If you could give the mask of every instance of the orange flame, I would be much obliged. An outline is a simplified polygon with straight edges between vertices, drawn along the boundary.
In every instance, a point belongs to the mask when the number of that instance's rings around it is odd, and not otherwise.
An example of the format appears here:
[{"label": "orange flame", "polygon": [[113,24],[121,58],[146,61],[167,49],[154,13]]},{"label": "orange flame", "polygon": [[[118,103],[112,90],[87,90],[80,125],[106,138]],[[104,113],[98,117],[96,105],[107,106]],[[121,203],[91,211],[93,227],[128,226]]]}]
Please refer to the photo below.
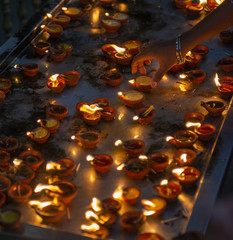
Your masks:
[{"label": "orange flame", "polygon": [[61,164],[55,162],[49,161],[46,165],[46,171],[51,170],[60,170],[64,168],[64,167],[61,166]]},{"label": "orange flame", "polygon": [[60,74],[56,74],[52,75],[49,79],[52,83],[52,87],[57,87],[59,83],[57,79],[59,75]]},{"label": "orange flame", "polygon": [[166,139],[167,143],[168,142],[173,139],[175,139],[173,137],[169,136],[167,136]]},{"label": "orange flame", "polygon": [[125,53],[126,49],[124,48],[119,47],[113,44],[111,45],[118,53],[123,54]]},{"label": "orange flame", "polygon": [[102,204],[100,200],[94,197],[92,200],[91,206],[94,211],[96,212],[100,212],[102,209]]},{"label": "orange flame", "polygon": [[90,114],[94,114],[96,111],[101,110],[103,109],[99,107],[98,104],[87,105],[85,104],[80,107],[80,111],[85,112]]},{"label": "orange flame", "polygon": [[113,196],[113,198],[117,199],[121,199],[123,191],[121,187],[117,187],[117,188],[114,192],[112,196]]},{"label": "orange flame", "polygon": [[52,17],[53,16],[49,13],[45,14],[47,15],[47,17],[51,19]]},{"label": "orange flame", "polygon": [[187,162],[187,153],[183,153],[180,157],[180,158],[183,162]]},{"label": "orange flame", "polygon": [[87,155],[86,158],[87,161],[93,161],[95,158],[91,155]]},{"label": "orange flame", "polygon": [[20,165],[23,161],[19,159],[15,158],[13,161],[13,163],[15,167],[20,166]]},{"label": "orange flame", "polygon": [[143,210],[143,214],[146,216],[150,216],[154,214],[156,211],[152,210]]},{"label": "orange flame", "polygon": [[221,85],[219,81],[219,78],[217,72],[214,79],[214,80],[217,87],[220,87]]},{"label": "orange flame", "polygon": [[124,169],[125,165],[123,162],[122,164],[120,164],[117,168],[118,171],[120,171]]},{"label": "orange flame", "polygon": [[200,127],[201,125],[201,123],[195,122],[197,123],[191,122],[187,122],[186,125],[187,128],[194,127]]},{"label": "orange flame", "polygon": [[152,208],[156,207],[156,204],[155,204],[151,201],[144,199],[141,200],[142,205],[146,206],[144,207]]},{"label": "orange flame", "polygon": [[81,230],[85,231],[86,232],[90,232],[90,233],[98,231],[100,228],[100,226],[98,224],[94,223],[92,223],[92,224],[88,226],[89,225],[81,225]]},{"label": "orange flame", "polygon": [[167,179],[163,179],[160,183],[160,185],[167,185],[168,184],[168,180]]},{"label": "orange flame", "polygon": [[53,191],[54,192],[63,193],[63,192],[59,187],[59,186],[52,185],[48,185],[42,184],[39,183],[34,190],[35,193],[41,192],[41,191],[46,189],[47,190]]},{"label": "orange flame", "polygon": [[185,170],[182,168],[175,168],[177,169],[173,169],[172,172],[173,174],[178,175],[183,174],[181,173]]}]

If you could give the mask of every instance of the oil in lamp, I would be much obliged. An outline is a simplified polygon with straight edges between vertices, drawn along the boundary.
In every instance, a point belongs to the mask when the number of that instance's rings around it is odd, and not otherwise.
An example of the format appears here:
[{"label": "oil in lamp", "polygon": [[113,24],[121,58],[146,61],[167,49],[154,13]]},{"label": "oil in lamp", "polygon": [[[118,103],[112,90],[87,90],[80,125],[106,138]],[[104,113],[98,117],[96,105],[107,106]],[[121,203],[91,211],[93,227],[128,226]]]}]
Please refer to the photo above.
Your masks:
[{"label": "oil in lamp", "polygon": [[109,19],[105,20],[102,20],[103,26],[106,32],[110,33],[114,33],[118,31],[118,30],[121,26],[121,22],[117,20]]},{"label": "oil in lamp", "polygon": [[3,193],[7,192],[11,185],[11,182],[9,178],[4,176],[0,176],[0,192],[5,192]]},{"label": "oil in lamp", "polygon": [[2,207],[2,204],[3,206],[6,201],[6,195],[2,192],[0,192],[0,207]]},{"label": "oil in lamp", "polygon": [[53,118],[59,120],[61,120],[67,115],[68,111],[67,107],[63,106],[64,105],[54,104],[49,104],[49,105],[46,109],[46,114],[48,118]]},{"label": "oil in lamp", "polygon": [[49,129],[50,133],[54,133],[60,125],[60,123],[57,119],[51,118],[47,118],[49,119],[42,119],[44,120],[38,119],[37,122],[38,123],[42,126],[40,127],[45,127]]},{"label": "oil in lamp", "polygon": [[185,65],[190,68],[197,68],[199,65],[202,59],[201,55],[194,52],[189,51],[186,55],[185,58]]},{"label": "oil in lamp", "polygon": [[142,75],[135,78],[136,79],[129,80],[130,85],[136,87],[139,91],[146,92],[150,92],[151,88],[152,89],[151,84],[152,78],[150,76],[146,76]]},{"label": "oil in lamp", "polygon": [[135,55],[139,53],[139,50],[142,43],[138,41],[132,40],[128,41],[127,41],[122,44],[122,47],[125,48],[126,48],[126,49],[130,54]]},{"label": "oil in lamp", "polygon": [[101,118],[106,121],[111,121],[115,119],[116,113],[116,109],[112,107],[108,106],[107,107],[103,107],[103,109],[101,111]]},{"label": "oil in lamp", "polygon": [[181,193],[182,189],[182,186],[178,183],[180,182],[173,181],[169,181],[165,179],[161,181],[160,185],[157,185],[153,187],[158,193],[160,197],[164,198],[165,199],[170,202],[175,201],[180,193]]},{"label": "oil in lamp", "polygon": [[94,155],[88,155],[86,158],[86,160],[91,162],[91,164],[95,169],[97,172],[104,173],[108,172],[113,162],[113,160],[111,156],[106,154],[98,154]]},{"label": "oil in lamp", "polygon": [[118,96],[120,100],[122,100],[125,104],[126,106],[134,108],[139,107],[143,104],[144,100],[144,96],[143,93],[142,93],[138,91],[128,91],[124,93],[122,92],[118,92]]},{"label": "oil in lamp", "polygon": [[76,140],[75,139],[79,141],[82,147],[83,146],[85,148],[95,148],[98,143],[99,143],[100,139],[99,134],[95,132],[91,132],[92,131],[88,132],[81,132],[77,135],[75,136],[74,134],[71,138],[72,140]]},{"label": "oil in lamp", "polygon": [[53,16],[49,13],[47,13],[47,17],[57,24],[62,26],[63,28],[67,26],[68,26],[68,25],[70,22],[71,18],[69,16],[65,15],[58,15],[55,17],[51,17]]},{"label": "oil in lamp", "polygon": [[47,26],[43,25],[41,25],[41,28],[48,32],[52,38],[58,38],[61,34],[63,31],[63,29],[61,25],[55,24],[51,24]]},{"label": "oil in lamp", "polygon": [[23,163],[27,164],[28,165],[35,171],[38,169],[43,162],[43,158],[40,152],[39,152],[35,150],[28,150],[23,152],[19,155],[19,159],[21,159]]},{"label": "oil in lamp", "polygon": [[50,133],[48,129],[49,128],[43,127],[39,127],[35,128],[32,132],[27,132],[27,136],[28,136],[35,141],[40,144],[45,143],[48,139],[50,135]]},{"label": "oil in lamp", "polygon": [[133,231],[138,231],[139,229],[144,223],[146,219],[146,216],[142,213],[144,212],[138,211],[128,211],[121,215],[120,219],[120,223],[122,227],[128,231],[132,232]]},{"label": "oil in lamp", "polygon": [[154,153],[150,155],[149,156],[149,163],[151,168],[156,172],[163,172],[167,166],[169,162],[169,159],[167,155],[160,153]]},{"label": "oil in lamp", "polygon": [[205,58],[209,51],[209,48],[207,46],[203,45],[198,45],[194,47],[191,51],[191,52],[196,53],[200,55],[201,55],[202,59]]},{"label": "oil in lamp", "polygon": [[92,237],[104,239],[108,237],[109,233],[108,229],[106,227],[100,226],[96,223],[92,223],[91,225],[81,225],[81,229],[83,233],[89,237]]},{"label": "oil in lamp", "polygon": [[5,98],[5,93],[4,92],[0,90],[0,103],[2,103],[2,102]]},{"label": "oil in lamp", "polygon": [[71,175],[75,168],[75,164],[73,160],[67,158],[63,158],[56,162],[52,162],[52,161],[47,162],[46,167],[46,171],[50,174],[55,175],[59,175],[61,177],[66,177],[70,175]]},{"label": "oil in lamp", "polygon": [[178,165],[181,166],[190,165],[196,157],[196,155],[195,151],[194,151],[190,149],[183,148],[179,149],[174,153],[173,158]]},{"label": "oil in lamp", "polygon": [[134,187],[126,187],[122,189],[122,199],[127,203],[131,205],[132,205],[136,204],[139,200],[141,196],[141,192],[138,188]]},{"label": "oil in lamp", "polygon": [[102,110],[102,108],[100,108],[98,104],[85,105],[85,104],[80,107],[80,111],[83,112],[83,118],[85,122],[89,125],[94,125],[98,124],[101,119],[101,112],[98,110]]},{"label": "oil in lamp", "polygon": [[71,20],[76,20],[80,17],[81,13],[81,9],[73,7],[67,7],[69,8],[63,7],[62,9],[63,13],[71,18]]},{"label": "oil in lamp", "polygon": [[109,102],[108,99],[104,98],[97,98],[93,100],[92,103],[93,104],[98,104],[99,107],[103,108],[104,107],[108,107],[109,106]]},{"label": "oil in lamp", "polygon": [[231,44],[233,41],[233,31],[231,30],[226,30],[221,32],[220,32],[219,36],[223,43],[226,44]]},{"label": "oil in lamp", "polygon": [[143,199],[142,198],[141,203],[144,207],[146,211],[152,211],[155,212],[150,215],[151,216],[157,216],[161,214],[162,214],[162,213],[165,209],[167,205],[166,201],[162,198],[158,197],[153,197],[155,198],[151,198],[147,200],[148,199]]},{"label": "oil in lamp", "polygon": [[0,90],[4,92],[4,93],[8,93],[8,92],[12,85],[11,81],[9,79],[1,78],[0,79]]},{"label": "oil in lamp", "polygon": [[57,48],[50,50],[49,53],[50,56],[54,62],[59,62],[63,61],[63,60],[66,56],[67,54],[65,50],[61,49],[55,49]]},{"label": "oil in lamp", "polygon": [[17,183],[13,185],[8,189],[8,196],[14,201],[12,202],[20,203],[27,202],[32,193],[32,189],[30,185],[27,184]]},{"label": "oil in lamp", "polygon": [[218,74],[216,72],[215,78],[214,80],[219,92],[220,92],[223,98],[228,98],[232,96],[233,92],[233,78],[231,77],[223,77],[219,80]]},{"label": "oil in lamp", "polygon": [[116,46],[117,45],[112,45],[115,50],[117,51],[114,56],[115,59],[118,64],[123,65],[129,65],[131,62],[133,57],[131,53],[130,55],[129,51],[128,53],[125,48],[121,48]]},{"label": "oil in lamp", "polygon": [[103,78],[107,84],[114,87],[119,85],[123,80],[123,74],[116,70],[117,69],[113,69],[108,71],[103,75],[102,79]]},{"label": "oil in lamp", "polygon": [[0,164],[4,162],[9,162],[10,158],[10,154],[6,151],[2,150],[0,150]]},{"label": "oil in lamp", "polygon": [[137,239],[138,240],[148,240],[152,239],[157,240],[165,240],[163,237],[156,233],[143,233],[139,235]]},{"label": "oil in lamp", "polygon": [[75,86],[78,82],[80,78],[80,74],[76,71],[66,71],[68,72],[64,72],[64,73],[59,75],[58,78],[63,80],[64,82],[65,80],[66,85],[69,86]]},{"label": "oil in lamp", "polygon": [[22,215],[20,211],[16,209],[11,208],[7,208],[0,211],[0,225],[4,227],[6,229],[16,229],[20,228],[21,225]]},{"label": "oil in lamp", "polygon": [[0,141],[0,150],[6,151],[6,152],[10,153],[15,151],[18,147],[18,140],[16,138],[8,137],[4,137],[6,138],[2,138]]},{"label": "oil in lamp", "polygon": [[49,50],[51,46],[51,44],[47,42],[43,41],[39,41],[35,43],[34,42],[33,47],[36,53],[42,56],[46,54]]},{"label": "oil in lamp", "polygon": [[190,187],[194,185],[200,177],[200,172],[196,168],[188,166],[185,166],[185,167],[173,169],[172,172],[174,177],[176,177],[179,182],[185,187]]},{"label": "oil in lamp", "polygon": [[20,66],[16,64],[14,67],[15,68],[22,70],[23,74],[28,77],[32,77],[36,76],[37,73],[39,69],[38,65],[35,63],[26,63],[28,64],[24,64]]},{"label": "oil in lamp", "polygon": [[197,133],[199,139],[203,141],[209,141],[213,136],[216,130],[215,126],[214,126],[210,124],[203,124],[199,127],[195,128],[195,133]]},{"label": "oil in lamp", "polygon": [[47,86],[51,91],[51,92],[55,93],[59,93],[63,91],[63,90],[66,85],[65,81],[63,79],[59,78],[59,74],[55,74],[51,76],[50,76],[49,80],[47,82]]},{"label": "oil in lamp", "polygon": [[109,16],[110,18],[111,19],[119,21],[121,24],[121,25],[125,25],[128,21],[129,20],[129,16],[127,14],[119,12],[115,13],[113,15]]},{"label": "oil in lamp", "polygon": [[111,212],[111,213],[115,214],[120,210],[121,206],[121,204],[119,200],[112,198],[105,198],[107,199],[103,199],[102,202],[103,210],[107,212]]},{"label": "oil in lamp", "polygon": [[222,101],[216,100],[213,101],[201,102],[201,106],[205,108],[211,116],[216,117],[220,116],[225,109],[226,108],[226,104]]},{"label": "oil in lamp", "polygon": [[154,107],[155,106],[151,105],[148,107],[144,107],[136,110],[135,114],[136,114],[133,118],[134,121],[138,121],[140,124],[145,125],[150,124],[154,118],[155,116],[155,112]]},{"label": "oil in lamp", "polygon": [[231,72],[233,69],[233,57],[228,57],[220,59],[217,63],[217,67],[220,67],[223,71],[227,72]]}]

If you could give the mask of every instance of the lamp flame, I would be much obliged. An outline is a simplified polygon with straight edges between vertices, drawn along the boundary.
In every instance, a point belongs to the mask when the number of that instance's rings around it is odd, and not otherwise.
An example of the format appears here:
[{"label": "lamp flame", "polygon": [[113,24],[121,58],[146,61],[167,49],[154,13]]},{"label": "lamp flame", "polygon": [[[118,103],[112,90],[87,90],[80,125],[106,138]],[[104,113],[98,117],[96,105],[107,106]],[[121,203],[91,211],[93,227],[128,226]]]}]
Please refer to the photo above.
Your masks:
[{"label": "lamp flame", "polygon": [[219,78],[217,73],[216,72],[214,80],[217,87],[220,87],[221,85],[219,81]]},{"label": "lamp flame", "polygon": [[173,139],[175,139],[173,137],[169,136],[167,136],[166,139],[167,143],[168,142]]},{"label": "lamp flame", "polygon": [[31,200],[29,203],[29,205],[34,206],[35,206],[40,209],[42,210],[43,208],[48,206],[51,205],[58,205],[58,201],[57,198],[54,198],[53,201],[49,201],[43,202],[35,200]]},{"label": "lamp flame", "polygon": [[207,3],[207,0],[200,0],[199,3],[204,5],[205,4]]},{"label": "lamp flame", "polygon": [[121,120],[124,116],[124,114],[122,112],[120,115],[119,113],[118,120]]},{"label": "lamp flame", "polygon": [[98,220],[99,219],[98,215],[97,215],[92,211],[88,210],[90,211],[86,211],[85,215],[86,219],[94,218],[94,219]]},{"label": "lamp flame", "polygon": [[45,25],[41,25],[41,28],[44,29],[45,27]]},{"label": "lamp flame", "polygon": [[91,155],[87,155],[86,158],[87,161],[93,161],[95,158]]},{"label": "lamp flame", "polygon": [[119,47],[113,44],[111,45],[118,53],[123,54],[125,53],[126,49],[124,48]]},{"label": "lamp flame", "polygon": [[122,96],[123,94],[124,93],[120,91],[119,93],[118,91],[118,96]]},{"label": "lamp flame", "polygon": [[139,118],[136,114],[133,118],[134,121],[137,121]]},{"label": "lamp flame", "polygon": [[47,17],[51,19],[52,17],[53,16],[49,13],[45,14],[47,15]]},{"label": "lamp flame", "polygon": [[136,80],[132,79],[128,81],[130,84],[134,84],[136,82],[134,81]]},{"label": "lamp flame", "polygon": [[145,155],[140,155],[138,158],[141,160],[148,160],[148,157]]},{"label": "lamp flame", "polygon": [[75,140],[76,138],[76,136],[74,135],[70,137],[72,138],[70,139]]},{"label": "lamp flame", "polygon": [[19,159],[15,158],[13,161],[13,163],[15,167],[20,166],[20,165],[23,161]]},{"label": "lamp flame", "polygon": [[115,146],[118,146],[122,144],[122,141],[121,140],[117,140],[116,142],[115,140]]},{"label": "lamp flame", "polygon": [[194,127],[200,127],[201,125],[201,123],[195,122],[197,123],[191,122],[187,122],[186,125],[187,128]]},{"label": "lamp flame", "polygon": [[57,87],[59,83],[57,79],[59,75],[60,74],[56,74],[52,75],[49,79],[52,83],[52,87]]},{"label": "lamp flame", "polygon": [[93,9],[92,14],[92,26],[93,28],[97,28],[99,23],[100,13],[100,9],[97,7]]},{"label": "lamp flame", "polygon": [[124,170],[123,169],[125,166],[125,164],[124,163],[120,164],[117,168],[118,171]]},{"label": "lamp flame", "polygon": [[156,211],[152,210],[148,211],[150,210],[143,210],[143,215],[147,216],[151,216],[151,215],[155,214]]},{"label": "lamp flame", "polygon": [[148,200],[144,199],[141,200],[142,205],[144,205],[146,207],[152,208],[157,207],[155,206],[157,205],[152,202]]},{"label": "lamp flame", "polygon": [[94,223],[92,223],[92,224],[88,226],[89,225],[81,225],[81,230],[85,231],[86,232],[91,232],[89,233],[94,232],[95,232],[99,230],[100,228],[100,226],[98,224]]},{"label": "lamp flame", "polygon": [[100,212],[102,209],[102,205],[101,201],[97,198],[94,197],[92,200],[91,206],[94,211],[96,212]]},{"label": "lamp flame", "polygon": [[108,11],[107,13],[106,11],[105,16],[107,16],[108,18],[109,14]]},{"label": "lamp flame", "polygon": [[85,104],[80,107],[80,111],[85,112],[90,114],[94,114],[96,111],[101,110],[103,109],[99,107],[98,104],[87,105]]},{"label": "lamp flame", "polygon": [[222,2],[223,3],[224,0],[216,0],[216,2],[219,6]]},{"label": "lamp flame", "polygon": [[181,74],[180,73],[179,78],[184,79],[188,76],[185,74]]},{"label": "lamp flame", "polygon": [[51,170],[60,170],[64,168],[62,167],[61,164],[55,162],[49,161],[46,165],[46,171]]},{"label": "lamp flame", "polygon": [[66,7],[62,7],[62,10],[65,11],[68,9]]},{"label": "lamp flame", "polygon": [[51,185],[41,184],[39,183],[34,190],[35,194],[36,193],[40,192],[44,190],[49,190],[53,192],[63,193],[63,191],[58,187],[60,186]]},{"label": "lamp flame", "polygon": [[186,163],[187,161],[187,153],[185,153],[181,155],[180,158],[182,161]]},{"label": "lamp flame", "polygon": [[121,199],[123,191],[121,187],[117,187],[117,188],[114,192],[112,196],[113,196],[114,199]]},{"label": "lamp flame", "polygon": [[168,180],[167,179],[163,179],[160,183],[160,185],[167,185],[168,184]]},{"label": "lamp flame", "polygon": [[172,173],[176,175],[180,175],[184,170],[183,168],[175,168],[177,169],[173,169],[172,172]]}]

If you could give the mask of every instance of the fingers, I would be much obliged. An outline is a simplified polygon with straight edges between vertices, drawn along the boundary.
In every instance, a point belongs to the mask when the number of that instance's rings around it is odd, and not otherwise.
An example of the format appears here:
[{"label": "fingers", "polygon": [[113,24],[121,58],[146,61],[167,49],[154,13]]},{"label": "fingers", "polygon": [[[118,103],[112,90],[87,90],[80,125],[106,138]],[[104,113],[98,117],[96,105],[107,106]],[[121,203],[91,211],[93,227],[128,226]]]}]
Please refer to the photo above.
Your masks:
[{"label": "fingers", "polygon": [[139,70],[141,74],[145,75],[146,74],[146,70],[144,66],[144,62],[146,65],[150,65],[151,61],[148,59],[144,57],[138,57],[138,56],[134,58],[132,63],[131,66],[131,70],[132,74],[134,74]]},{"label": "fingers", "polygon": [[151,87],[153,88],[157,87],[158,84],[162,78],[166,73],[169,69],[167,66],[161,66],[155,73],[152,77]]}]

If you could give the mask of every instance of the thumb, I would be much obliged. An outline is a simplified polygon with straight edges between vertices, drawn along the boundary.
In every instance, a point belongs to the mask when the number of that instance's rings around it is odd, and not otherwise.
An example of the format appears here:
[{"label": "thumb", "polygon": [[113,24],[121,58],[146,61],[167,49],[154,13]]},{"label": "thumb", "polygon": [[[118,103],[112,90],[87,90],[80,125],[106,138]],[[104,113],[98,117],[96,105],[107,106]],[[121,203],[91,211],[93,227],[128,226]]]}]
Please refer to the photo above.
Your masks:
[{"label": "thumb", "polygon": [[162,78],[166,73],[169,69],[167,66],[160,66],[160,67],[155,73],[152,77],[152,81],[151,84],[152,88],[158,87],[157,86],[158,84]]}]

